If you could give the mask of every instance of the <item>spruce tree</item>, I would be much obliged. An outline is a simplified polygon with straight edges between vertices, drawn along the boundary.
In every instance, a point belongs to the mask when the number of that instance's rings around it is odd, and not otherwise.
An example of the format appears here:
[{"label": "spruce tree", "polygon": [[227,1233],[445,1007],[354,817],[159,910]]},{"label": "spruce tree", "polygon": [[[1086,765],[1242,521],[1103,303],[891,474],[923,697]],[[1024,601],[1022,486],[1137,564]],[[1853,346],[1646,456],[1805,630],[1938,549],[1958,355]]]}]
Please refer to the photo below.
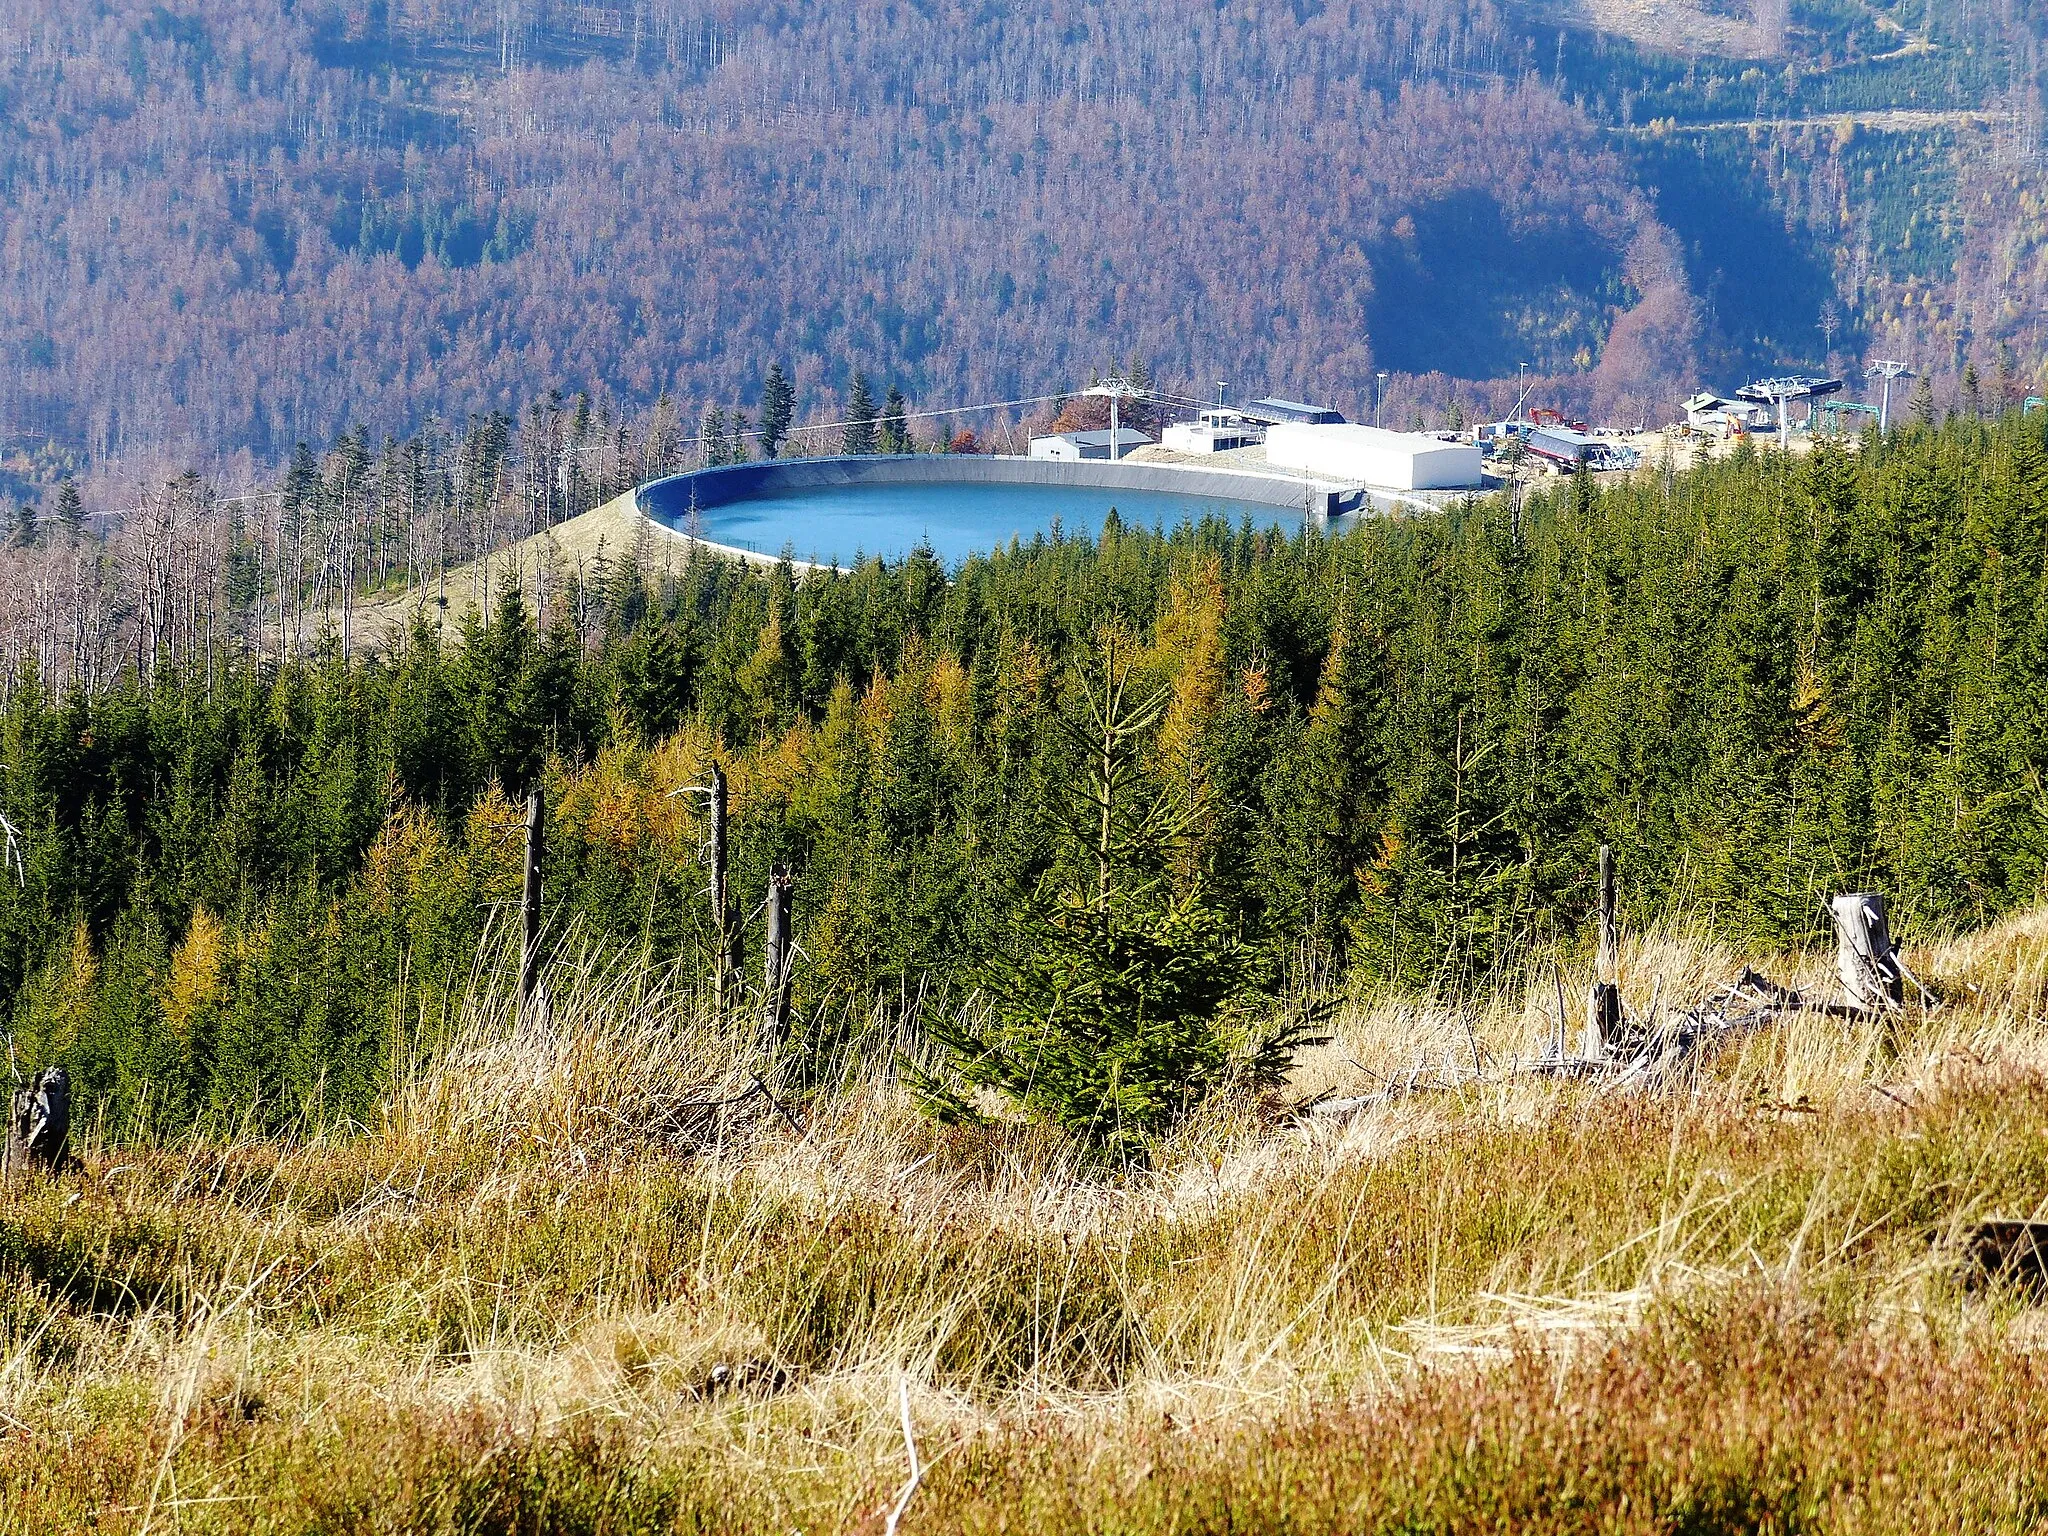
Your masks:
[{"label": "spruce tree", "polygon": [[1910,412],[1915,422],[1924,427],[1933,425],[1935,414],[1935,401],[1930,381],[1924,375],[1918,380],[1910,400]]},{"label": "spruce tree", "polygon": [[1141,767],[1146,744],[1165,712],[1170,689],[1135,700],[1130,645],[1106,638],[1097,678],[1085,685],[1083,717],[1060,722],[1075,763],[1067,781],[1079,787],[1062,815],[1071,855],[1067,879],[1052,878],[1024,901],[1011,933],[978,974],[987,1009],[932,1026],[932,1035],[948,1059],[939,1071],[910,1067],[909,1082],[927,1110],[945,1121],[974,1120],[964,1087],[989,1088],[1111,1160],[1133,1161],[1196,1106],[1233,1081],[1260,1088],[1276,1087],[1321,1014],[1311,1008],[1261,1032],[1254,1022],[1260,1000],[1254,952],[1199,876],[1177,891],[1169,877],[1172,848],[1186,834],[1191,808],[1149,790]]},{"label": "spruce tree", "polygon": [[17,504],[14,518],[13,541],[17,548],[30,548],[37,542],[37,524],[36,507],[33,501],[23,497]]},{"label": "spruce tree", "polygon": [[1134,356],[1127,364],[1124,376],[1126,384],[1135,392],[1135,398],[1129,398],[1122,402],[1122,424],[1142,431],[1157,433],[1161,420],[1151,398],[1154,388],[1154,380],[1146,361]]},{"label": "spruce tree", "polygon": [[876,453],[878,445],[875,408],[868,382],[861,371],[855,370],[851,382],[841,451],[847,455],[871,455]]},{"label": "spruce tree", "polygon": [[1974,361],[1967,365],[1962,378],[1962,404],[1965,414],[1974,419],[1980,419],[1983,412],[1981,377]]},{"label": "spruce tree", "polygon": [[1598,504],[1598,490],[1587,465],[1582,460],[1573,473],[1573,508],[1582,528],[1587,525]]},{"label": "spruce tree", "polygon": [[795,398],[793,387],[777,362],[771,365],[762,387],[760,401],[760,440],[764,457],[771,459],[778,457],[793,423]]},{"label": "spruce tree", "polygon": [[887,455],[899,455],[913,452],[913,447],[907,423],[907,401],[899,389],[892,385],[886,397],[879,423],[878,447],[881,453]]},{"label": "spruce tree", "polygon": [[308,443],[301,441],[295,445],[293,456],[285,474],[282,490],[282,498],[287,514],[297,514],[315,501],[320,485],[319,462]]},{"label": "spruce tree", "polygon": [[69,535],[74,538],[83,533],[85,518],[82,497],[74,480],[68,476],[59,484],[56,507],[57,521],[64,527]]},{"label": "spruce tree", "polygon": [[548,727],[555,715],[542,672],[542,649],[519,589],[508,584],[497,596],[491,622],[466,624],[460,666],[469,709],[474,756],[514,799],[522,797],[537,779],[545,760]]},{"label": "spruce tree", "polygon": [[617,656],[616,673],[619,701],[627,717],[646,741],[653,742],[673,731],[690,704],[697,661],[690,631],[672,624],[643,627],[625,642]]}]

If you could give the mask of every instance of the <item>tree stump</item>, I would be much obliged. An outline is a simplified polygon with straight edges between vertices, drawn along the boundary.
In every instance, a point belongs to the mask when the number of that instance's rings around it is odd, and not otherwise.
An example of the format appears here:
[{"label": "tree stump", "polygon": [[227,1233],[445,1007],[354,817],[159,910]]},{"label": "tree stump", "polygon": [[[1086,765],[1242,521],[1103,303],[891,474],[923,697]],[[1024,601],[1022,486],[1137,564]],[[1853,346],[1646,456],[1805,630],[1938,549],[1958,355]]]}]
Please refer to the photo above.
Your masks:
[{"label": "tree stump", "polygon": [[1604,844],[1599,848],[1599,942],[1596,963],[1596,978],[1589,991],[1586,1022],[1581,1053],[1591,1060],[1604,1057],[1623,1020],[1618,981],[1618,938],[1615,863],[1612,847]]},{"label": "tree stump", "polygon": [[1978,1223],[1966,1233],[1967,1250],[1978,1272],[1976,1278],[2014,1282],[2037,1299],[2048,1289],[2048,1222],[2029,1220],[1990,1220]]},{"label": "tree stump", "polygon": [[1903,1003],[1904,971],[1889,934],[1885,898],[1875,893],[1850,893],[1833,897],[1830,907],[1838,938],[1838,966],[1846,998],[1851,1005],[1874,1013],[1898,1007]]},{"label": "tree stump", "polygon": [[70,1111],[68,1073],[61,1067],[50,1067],[36,1074],[26,1087],[17,1088],[11,1093],[5,1148],[5,1176],[11,1183],[34,1171],[53,1173],[62,1167],[67,1155]]},{"label": "tree stump", "polygon": [[1590,1059],[1603,1059],[1620,1029],[1622,1021],[1622,1008],[1618,986],[1611,982],[1595,981],[1589,989],[1586,1021],[1582,1042],[1582,1054]]}]

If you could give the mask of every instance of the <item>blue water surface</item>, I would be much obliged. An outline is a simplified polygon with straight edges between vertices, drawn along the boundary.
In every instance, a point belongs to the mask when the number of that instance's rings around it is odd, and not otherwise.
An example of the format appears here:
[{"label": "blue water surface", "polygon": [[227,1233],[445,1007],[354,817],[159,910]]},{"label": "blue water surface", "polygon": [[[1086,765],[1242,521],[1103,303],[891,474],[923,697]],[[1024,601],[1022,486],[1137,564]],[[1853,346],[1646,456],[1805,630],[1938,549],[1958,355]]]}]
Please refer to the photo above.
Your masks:
[{"label": "blue water surface", "polygon": [[789,551],[796,559],[850,567],[859,558],[880,556],[892,562],[903,558],[923,540],[947,565],[1052,531],[1056,520],[1067,535],[1095,538],[1113,507],[1125,525],[1171,528],[1212,517],[1295,533],[1304,525],[1304,514],[1273,506],[1163,492],[1082,487],[972,483],[839,486],[773,494],[699,510],[697,531],[711,542],[771,555]]}]

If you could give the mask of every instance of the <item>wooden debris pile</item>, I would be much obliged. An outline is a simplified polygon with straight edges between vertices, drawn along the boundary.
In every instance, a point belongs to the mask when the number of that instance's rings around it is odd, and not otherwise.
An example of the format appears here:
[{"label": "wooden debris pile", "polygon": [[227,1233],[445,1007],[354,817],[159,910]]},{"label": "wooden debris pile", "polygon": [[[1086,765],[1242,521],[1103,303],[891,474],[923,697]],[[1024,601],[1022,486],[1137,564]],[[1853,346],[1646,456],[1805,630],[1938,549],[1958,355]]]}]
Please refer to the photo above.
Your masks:
[{"label": "wooden debris pile", "polygon": [[1459,1091],[1533,1077],[1592,1081],[1603,1092],[1642,1092],[1664,1085],[1735,1037],[1772,1026],[1795,1013],[1822,1013],[1850,1019],[1871,1018],[1902,1006],[1905,982],[1911,978],[1889,935],[1884,898],[1867,892],[1842,895],[1829,904],[1837,934],[1844,1001],[1818,998],[1781,984],[1748,967],[1716,994],[1683,1010],[1664,1015],[1654,994],[1647,1015],[1633,1019],[1624,1007],[1615,977],[1617,950],[1612,854],[1601,848],[1601,927],[1596,977],[1588,993],[1581,1051],[1569,1054],[1565,1038],[1566,1005],[1561,978],[1558,983],[1558,1031],[1551,1050],[1531,1060],[1491,1061],[1474,1037],[1469,1069],[1448,1061],[1434,1068],[1419,1062],[1410,1070],[1381,1080],[1379,1089],[1360,1096],[1321,1099],[1299,1106],[1299,1112],[1318,1117],[1345,1117],[1424,1093]]}]

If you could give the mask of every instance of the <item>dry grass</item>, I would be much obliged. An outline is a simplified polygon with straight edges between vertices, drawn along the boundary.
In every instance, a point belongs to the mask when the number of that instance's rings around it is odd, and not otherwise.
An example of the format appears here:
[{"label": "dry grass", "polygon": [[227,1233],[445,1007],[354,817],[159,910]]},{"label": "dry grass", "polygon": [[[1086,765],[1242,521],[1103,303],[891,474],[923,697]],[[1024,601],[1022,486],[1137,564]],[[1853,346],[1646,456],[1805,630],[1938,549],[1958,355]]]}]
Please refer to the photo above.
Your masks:
[{"label": "dry grass", "polygon": [[[557,602],[576,579],[592,580],[601,562],[613,565],[637,559],[648,571],[679,570],[687,560],[691,542],[686,536],[642,516],[630,491],[538,534],[518,540],[419,585],[358,600],[350,617],[351,640],[362,647],[386,644],[404,635],[418,618],[443,635],[452,634],[470,611],[487,616],[501,592],[516,584],[529,611],[541,610],[543,593]],[[341,634],[343,620],[338,609],[322,614],[312,628]]]},{"label": "dry grass", "polygon": [[[1968,1284],[1960,1235],[1981,1217],[2043,1215],[2048,1180],[2048,913],[1908,956],[1942,1002],[1876,1027],[1811,1016],[1742,1039],[1688,1080],[1642,1096],[1524,1078],[1406,1099],[1338,1124],[1297,1124],[1268,1105],[1221,1106],[1137,1174],[1106,1176],[1030,1128],[950,1132],[919,1119],[880,1075],[780,1107],[757,1090],[747,1032],[705,1020],[667,979],[630,963],[564,958],[543,1020],[482,989],[457,1041],[411,1076],[370,1132],[281,1143],[88,1148],[82,1170],[0,1205],[0,1530],[457,1530],[880,1529],[906,1478],[903,1403],[926,1466],[903,1529],[1461,1529],[1528,1524],[1652,1530],[2017,1528],[2040,1518],[2048,1429],[2031,1299],[2009,1286]],[[1333,1044],[1302,1064],[1299,1089],[1353,1091],[1397,1069],[1535,1055],[1555,1033],[1556,983],[1541,969],[1523,992],[1471,1003],[1385,998],[1350,1009]],[[1733,975],[1739,958],[1673,929],[1629,946],[1625,989],[1637,1009],[1689,1002]],[[1783,956],[1769,968],[1783,980],[1824,983],[1827,957]]]}]

